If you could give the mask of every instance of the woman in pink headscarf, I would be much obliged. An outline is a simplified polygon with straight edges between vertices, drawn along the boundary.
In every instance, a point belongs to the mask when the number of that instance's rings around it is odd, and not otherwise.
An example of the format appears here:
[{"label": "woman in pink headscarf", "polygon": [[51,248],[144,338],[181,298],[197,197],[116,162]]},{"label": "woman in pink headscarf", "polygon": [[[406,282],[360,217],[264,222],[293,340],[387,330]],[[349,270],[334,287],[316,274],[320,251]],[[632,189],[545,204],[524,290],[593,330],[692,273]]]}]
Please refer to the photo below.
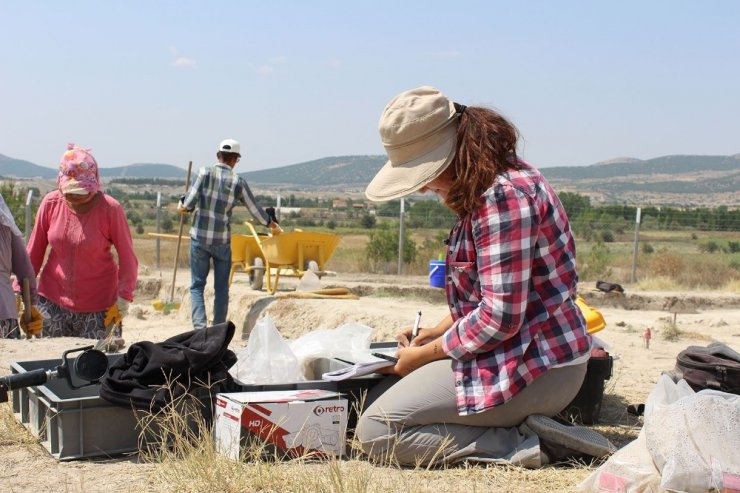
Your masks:
[{"label": "woman in pink headscarf", "polygon": [[[53,337],[68,336],[100,339],[105,333],[104,320],[116,310],[123,316],[132,300],[137,277],[138,262],[133,249],[131,236],[124,210],[116,200],[101,191],[97,162],[88,149],[69,144],[60,162],[57,184],[59,189],[46,195],[40,205],[27,249],[35,272],[39,272],[44,263],[38,285],[39,309],[44,316],[43,335]],[[110,247],[115,247],[118,259],[117,263]],[[44,265],[47,246],[52,247]]]}]

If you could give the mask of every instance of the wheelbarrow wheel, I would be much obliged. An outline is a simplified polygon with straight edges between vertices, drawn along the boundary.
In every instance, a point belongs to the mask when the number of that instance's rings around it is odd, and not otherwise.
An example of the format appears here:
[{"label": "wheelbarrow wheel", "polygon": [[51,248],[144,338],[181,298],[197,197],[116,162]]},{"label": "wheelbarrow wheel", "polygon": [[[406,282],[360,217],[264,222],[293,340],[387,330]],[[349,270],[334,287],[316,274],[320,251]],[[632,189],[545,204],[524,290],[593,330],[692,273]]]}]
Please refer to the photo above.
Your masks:
[{"label": "wheelbarrow wheel", "polygon": [[317,262],[313,260],[311,260],[307,262],[307,265],[306,270],[309,270],[316,274],[319,279],[323,276],[320,272],[319,267]]},{"label": "wheelbarrow wheel", "polygon": [[253,290],[261,290],[263,285],[263,281],[265,272],[265,268],[263,259],[259,257],[255,257],[249,271],[249,279],[250,285]]}]

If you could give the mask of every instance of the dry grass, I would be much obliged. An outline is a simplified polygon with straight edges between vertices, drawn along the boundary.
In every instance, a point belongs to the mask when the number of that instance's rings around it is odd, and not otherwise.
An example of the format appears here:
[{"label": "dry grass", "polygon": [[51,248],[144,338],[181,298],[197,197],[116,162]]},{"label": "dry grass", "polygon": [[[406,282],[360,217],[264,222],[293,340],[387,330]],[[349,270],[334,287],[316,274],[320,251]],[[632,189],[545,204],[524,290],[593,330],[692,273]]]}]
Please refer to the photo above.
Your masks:
[{"label": "dry grass", "polygon": [[17,445],[27,445],[36,444],[37,440],[16,418],[13,413],[12,406],[8,403],[2,403],[0,406],[0,446]]},{"label": "dry grass", "polygon": [[[674,235],[655,243],[662,245],[652,254],[640,254],[638,259],[637,274],[640,289],[648,290],[704,289],[740,292],[740,275],[738,254],[701,253],[696,250],[695,242]],[[370,238],[367,234],[353,232],[341,235],[342,240],[325,268],[339,272],[372,272],[371,265],[364,251]],[[414,263],[403,267],[405,275],[422,275],[428,273],[429,260],[436,257],[445,249],[437,240],[440,232],[435,230],[414,230],[411,237],[417,244],[417,258]],[[606,261],[611,272],[610,281],[624,283],[630,279],[632,258],[631,243],[608,243],[609,254]],[[155,239],[144,236],[134,238],[134,246],[141,264],[155,267]],[[174,261],[176,241],[160,240],[160,270],[171,271]],[[588,242],[578,242],[578,249],[583,281],[591,281],[585,268],[592,245]],[[188,267],[189,241],[183,241],[178,264],[182,269]],[[395,272],[397,263],[391,262],[390,271]]]},{"label": "dry grass", "polygon": [[141,422],[149,435],[148,442],[157,446],[141,453],[144,459],[154,463],[155,469],[148,482],[148,488],[154,491],[175,492],[242,492],[247,491],[325,493],[412,492],[481,491],[570,491],[592,471],[593,466],[580,464],[531,470],[514,466],[464,464],[458,467],[427,468],[419,466],[407,468],[390,465],[375,464],[363,459],[356,446],[350,447],[347,458],[318,460],[309,455],[290,460],[276,458],[264,442],[253,442],[244,450],[241,461],[234,461],[218,454],[209,428],[197,414],[194,407],[180,403],[156,415],[149,414]]},{"label": "dry grass", "polygon": [[666,322],[663,326],[660,331],[663,340],[670,342],[675,342],[680,340],[685,334],[679,329],[677,325],[672,322]]},{"label": "dry grass", "polygon": [[740,293],[740,279],[731,279],[733,280],[728,280],[724,287],[723,286],[723,291],[725,291],[733,293]]}]

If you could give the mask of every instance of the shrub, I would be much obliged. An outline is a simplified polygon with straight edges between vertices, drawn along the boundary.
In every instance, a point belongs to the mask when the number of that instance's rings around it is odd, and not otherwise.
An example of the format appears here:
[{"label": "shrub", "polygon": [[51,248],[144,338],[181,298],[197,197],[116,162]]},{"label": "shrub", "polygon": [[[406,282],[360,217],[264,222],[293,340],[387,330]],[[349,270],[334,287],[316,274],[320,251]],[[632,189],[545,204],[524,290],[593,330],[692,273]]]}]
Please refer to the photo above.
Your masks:
[{"label": "shrub", "polygon": [[360,222],[363,228],[367,229],[371,229],[375,226],[377,221],[375,216],[370,214],[367,214],[363,215]]},{"label": "shrub", "polygon": [[[366,248],[366,254],[368,258],[375,270],[380,267],[392,261],[397,260],[398,254],[399,233],[395,230],[383,230],[371,234],[369,242]],[[414,261],[416,257],[416,245],[407,232],[404,233],[403,257],[403,263],[410,263]]]},{"label": "shrub", "polygon": [[646,242],[642,243],[642,253],[645,254],[652,254],[654,251],[654,249],[651,244],[650,244]]},{"label": "shrub", "polygon": [[611,276],[612,272],[610,265],[610,250],[603,242],[598,241],[584,257],[582,263],[583,267],[579,269],[579,277],[583,280],[596,280],[600,278],[607,278]]},{"label": "shrub", "polygon": [[681,286],[694,289],[717,289],[722,287],[732,280],[740,279],[740,273],[736,270],[732,269],[730,265],[719,256],[715,256],[699,255],[692,260],[676,279]]},{"label": "shrub", "polygon": [[720,247],[717,242],[713,241],[714,240],[710,240],[706,242],[699,245],[699,251],[703,253],[714,253],[720,250]]},{"label": "shrub", "polygon": [[134,225],[138,225],[142,223],[142,217],[137,212],[133,211],[129,212],[127,212],[127,217],[129,222]]},{"label": "shrub", "polygon": [[174,223],[170,217],[166,216],[162,218],[161,223],[160,225],[163,232],[167,233],[171,233],[174,229]]},{"label": "shrub", "polygon": [[684,262],[682,256],[670,253],[665,250],[661,250],[656,254],[652,256],[648,264],[649,275],[654,276],[662,276],[677,280],[683,271],[684,269]]},{"label": "shrub", "polygon": [[610,243],[615,241],[615,238],[613,233],[609,230],[603,230],[601,234],[601,240],[605,243]]},{"label": "shrub", "polygon": [[736,253],[740,252],[740,242],[736,241],[728,241],[728,251],[731,253]]},{"label": "shrub", "polygon": [[136,227],[136,233],[141,235],[142,234],[144,233],[144,228],[142,224],[140,222]]}]

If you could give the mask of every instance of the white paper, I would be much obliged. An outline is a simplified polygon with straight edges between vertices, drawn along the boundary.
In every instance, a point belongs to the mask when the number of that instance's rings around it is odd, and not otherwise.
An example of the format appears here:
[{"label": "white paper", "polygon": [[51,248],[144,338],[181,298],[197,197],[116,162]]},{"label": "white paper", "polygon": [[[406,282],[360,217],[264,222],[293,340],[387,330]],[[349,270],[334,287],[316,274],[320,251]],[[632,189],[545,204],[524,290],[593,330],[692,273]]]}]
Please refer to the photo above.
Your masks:
[{"label": "white paper", "polygon": [[359,362],[341,369],[325,373],[322,375],[322,379],[326,380],[335,381],[343,380],[366,375],[373,373],[379,369],[393,366],[396,364],[390,361],[372,356],[369,356],[367,361]]}]

